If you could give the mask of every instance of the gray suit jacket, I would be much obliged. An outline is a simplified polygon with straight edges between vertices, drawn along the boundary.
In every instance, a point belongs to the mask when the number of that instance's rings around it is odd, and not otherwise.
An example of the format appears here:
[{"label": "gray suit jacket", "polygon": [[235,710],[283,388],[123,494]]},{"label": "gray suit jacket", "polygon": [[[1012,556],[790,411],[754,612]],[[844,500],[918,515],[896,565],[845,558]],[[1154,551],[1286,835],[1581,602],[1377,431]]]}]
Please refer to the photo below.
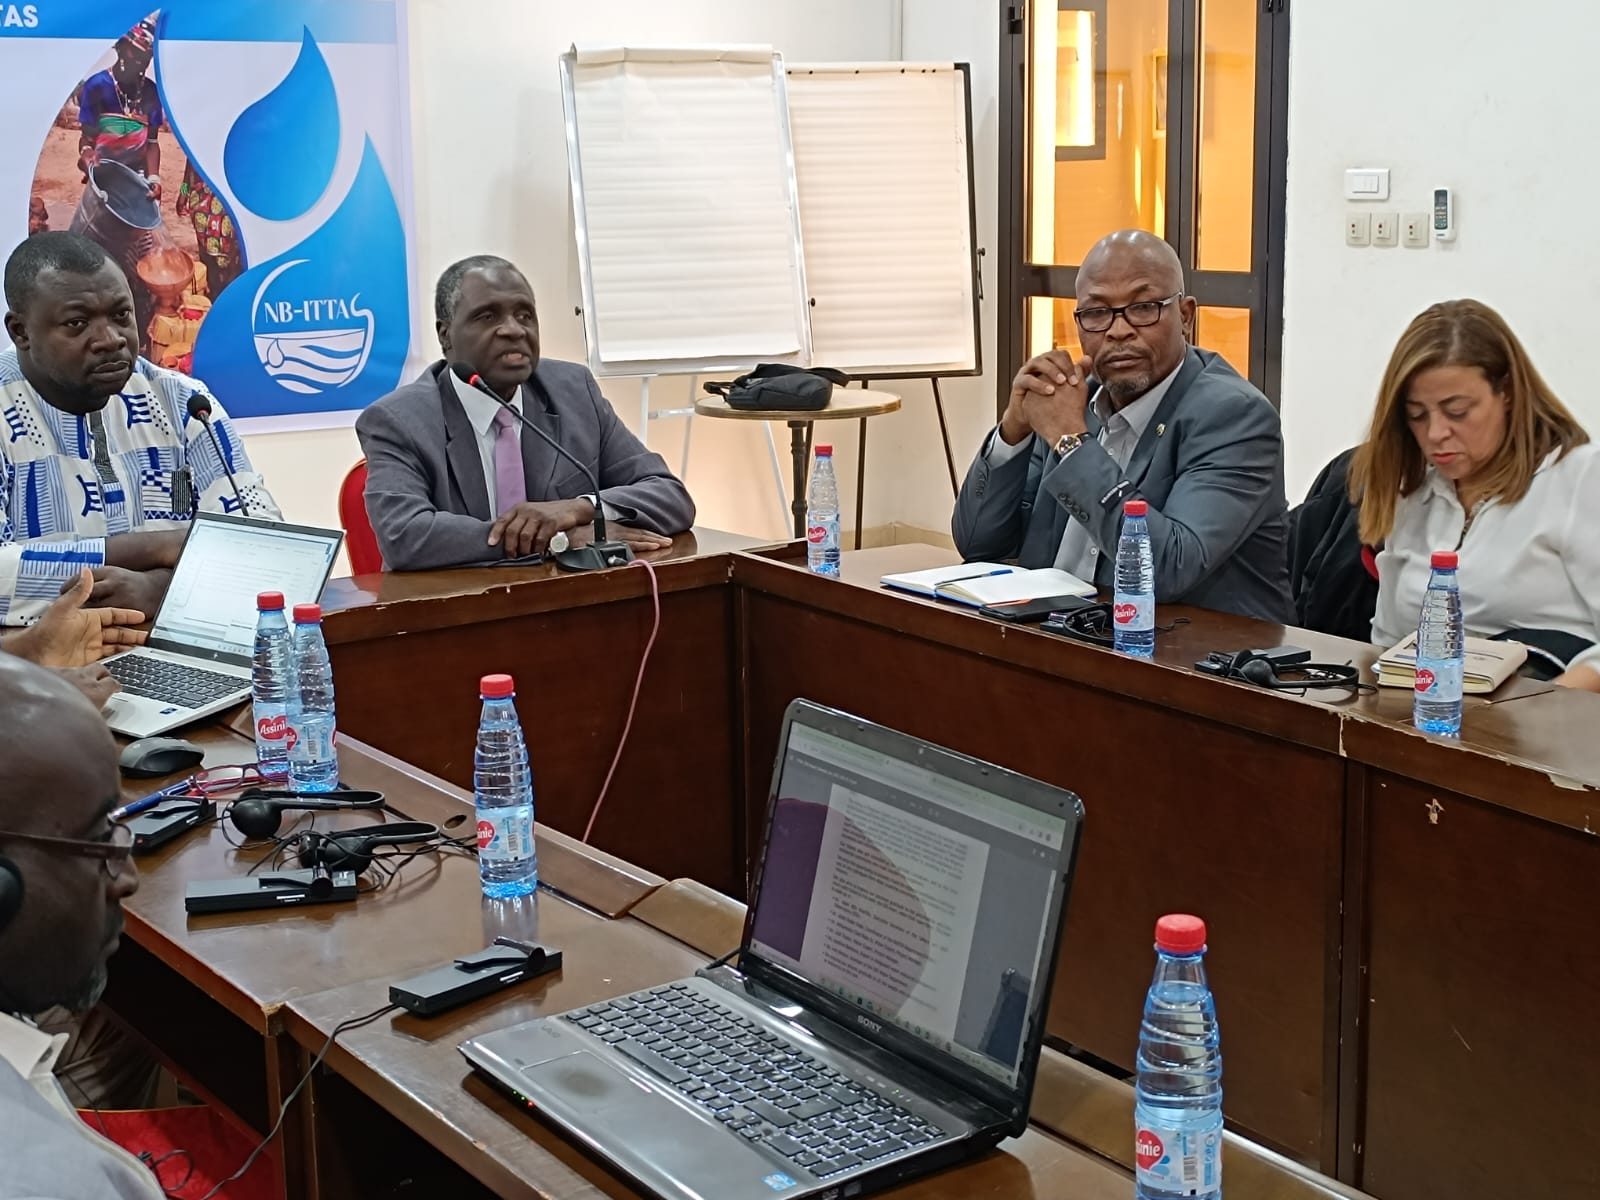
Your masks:
[{"label": "gray suit jacket", "polygon": [[[1123,500],[1136,497],[1148,500],[1158,603],[1181,603],[1278,622],[1293,620],[1287,561],[1287,511],[1280,421],[1269,401],[1213,352],[1191,348],[1174,382],[1152,416],[1124,472],[1104,449],[1090,441],[1060,460],[1035,436],[1031,450],[991,469],[981,451],[961,488],[953,519],[954,542],[968,561],[1015,558],[1023,568],[1052,566],[1069,518],[1082,522],[1101,553],[1093,583],[1112,588]],[[1094,434],[1098,424],[1091,409],[1089,423]]]},{"label": "gray suit jacket", "polygon": [[80,1128],[76,1119],[57,1110],[7,1062],[0,1059],[0,1200],[158,1200],[163,1194],[154,1177],[98,1139],[87,1127]]},{"label": "gray suit jacket", "polygon": [[[356,428],[367,462],[366,507],[388,570],[432,569],[500,560],[499,548],[487,546],[492,511],[475,434],[441,360],[413,381],[375,402],[357,419]],[[544,358],[528,382],[524,414],[596,473],[602,499],[620,513],[622,522],[672,536],[692,526],[696,506],[660,456],[648,450],[621,422],[585,366]],[[530,501],[573,499],[593,491],[581,472],[531,431],[522,430],[522,452]]]}]

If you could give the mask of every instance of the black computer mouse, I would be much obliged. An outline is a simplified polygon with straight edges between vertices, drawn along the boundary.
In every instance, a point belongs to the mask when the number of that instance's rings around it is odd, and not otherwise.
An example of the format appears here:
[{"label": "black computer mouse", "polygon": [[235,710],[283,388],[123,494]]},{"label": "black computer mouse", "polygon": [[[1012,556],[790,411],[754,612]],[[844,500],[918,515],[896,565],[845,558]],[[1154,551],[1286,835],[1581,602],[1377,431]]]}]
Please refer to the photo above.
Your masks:
[{"label": "black computer mouse", "polygon": [[118,761],[123,775],[139,778],[164,776],[201,764],[205,751],[187,740],[167,737],[149,737],[134,741],[124,748]]}]

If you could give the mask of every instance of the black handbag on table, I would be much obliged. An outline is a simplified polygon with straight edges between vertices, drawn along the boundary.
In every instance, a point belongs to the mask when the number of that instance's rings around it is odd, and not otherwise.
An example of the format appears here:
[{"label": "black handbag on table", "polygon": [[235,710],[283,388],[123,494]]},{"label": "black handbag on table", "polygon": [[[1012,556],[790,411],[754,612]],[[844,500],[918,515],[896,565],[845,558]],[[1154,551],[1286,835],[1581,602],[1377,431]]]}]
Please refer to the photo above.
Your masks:
[{"label": "black handbag on table", "polygon": [[707,381],[703,386],[706,392],[723,398],[730,408],[747,411],[816,411],[827,407],[834,387],[847,385],[850,381],[844,372],[824,367],[805,367],[769,363],[758,365],[750,372],[731,381]]}]

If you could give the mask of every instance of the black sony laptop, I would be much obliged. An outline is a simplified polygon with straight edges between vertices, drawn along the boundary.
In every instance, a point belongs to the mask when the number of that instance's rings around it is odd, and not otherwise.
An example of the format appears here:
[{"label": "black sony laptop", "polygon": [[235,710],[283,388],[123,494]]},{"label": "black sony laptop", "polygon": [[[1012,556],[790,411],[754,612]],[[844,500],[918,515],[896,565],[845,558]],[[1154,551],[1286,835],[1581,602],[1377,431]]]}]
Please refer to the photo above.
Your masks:
[{"label": "black sony laptop", "polygon": [[731,1200],[855,1196],[970,1157],[1025,1129],[1083,811],[1073,794],[810,702],[795,701],[787,711],[772,787],[762,862],[736,968],[716,965],[684,980],[470,1039],[460,1048],[474,1068],[652,1194],[674,1200]]}]

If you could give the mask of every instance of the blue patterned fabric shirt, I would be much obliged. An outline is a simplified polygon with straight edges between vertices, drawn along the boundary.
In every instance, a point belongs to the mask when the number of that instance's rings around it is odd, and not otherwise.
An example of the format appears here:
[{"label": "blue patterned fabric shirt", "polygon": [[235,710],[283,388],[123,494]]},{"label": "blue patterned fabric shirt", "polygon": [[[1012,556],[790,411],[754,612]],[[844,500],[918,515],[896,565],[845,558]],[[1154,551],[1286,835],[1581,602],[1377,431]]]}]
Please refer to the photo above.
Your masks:
[{"label": "blue patterned fabric shirt", "polygon": [[[35,619],[79,568],[104,564],[106,538],[120,533],[182,529],[192,520],[190,511],[173,511],[173,473],[186,466],[201,510],[236,513],[239,508],[217,452],[200,421],[187,418],[188,397],[207,390],[201,382],[138,358],[131,378],[101,411],[111,468],[104,481],[95,462],[90,419],[51,407],[24,378],[14,349],[0,353],[0,580],[0,625],[21,625]],[[220,404],[213,403],[211,424],[252,516],[278,520],[281,515]]]}]

